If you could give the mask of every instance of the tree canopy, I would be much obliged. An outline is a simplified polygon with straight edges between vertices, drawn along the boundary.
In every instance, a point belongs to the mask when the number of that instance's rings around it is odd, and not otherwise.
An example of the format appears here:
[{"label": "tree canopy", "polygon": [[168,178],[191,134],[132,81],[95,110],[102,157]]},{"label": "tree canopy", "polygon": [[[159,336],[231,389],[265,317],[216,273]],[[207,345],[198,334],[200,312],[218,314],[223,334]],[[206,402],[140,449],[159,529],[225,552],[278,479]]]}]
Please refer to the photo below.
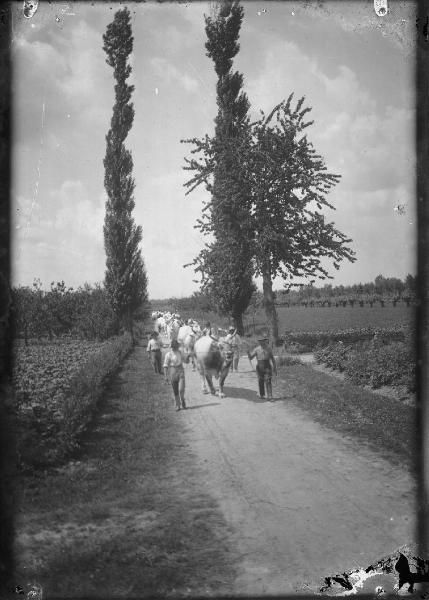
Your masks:
[{"label": "tree canopy", "polygon": [[[327,220],[323,210],[335,208],[326,200],[326,195],[341,180],[339,175],[328,172],[323,159],[315,150],[304,131],[314,122],[303,119],[312,109],[304,106],[304,97],[293,107],[293,93],[288,99],[277,105],[267,117],[263,112],[257,121],[245,123],[235,137],[226,143],[216,137],[205,136],[202,140],[194,140],[194,152],[198,157],[189,162],[188,168],[194,172],[194,177],[187,184],[191,190],[202,183],[209,189],[216,177],[219,161],[219,155],[226,154],[236,170],[235,177],[245,194],[245,202],[239,213],[240,227],[237,231],[241,236],[240,240],[250,254],[253,274],[262,276],[265,307],[274,339],[278,338],[277,317],[274,304],[273,281],[278,275],[286,280],[300,277],[326,279],[333,278],[323,265],[323,259],[330,259],[337,270],[342,260],[354,261],[354,251],[347,245],[352,241]],[[211,231],[213,227],[213,214],[205,214],[200,223],[201,230]]]}]

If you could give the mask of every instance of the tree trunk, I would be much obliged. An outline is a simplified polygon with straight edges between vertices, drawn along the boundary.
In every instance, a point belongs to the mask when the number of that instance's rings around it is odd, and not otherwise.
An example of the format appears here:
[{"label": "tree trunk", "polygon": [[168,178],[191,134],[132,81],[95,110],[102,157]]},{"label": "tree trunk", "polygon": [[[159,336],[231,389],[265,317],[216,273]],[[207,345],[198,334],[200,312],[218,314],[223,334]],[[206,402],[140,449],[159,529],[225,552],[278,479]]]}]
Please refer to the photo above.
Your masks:
[{"label": "tree trunk", "polygon": [[234,326],[237,331],[238,335],[243,336],[244,334],[244,330],[243,319],[242,314],[239,315],[233,316]]},{"label": "tree trunk", "polygon": [[263,271],[263,303],[269,327],[269,333],[270,341],[275,345],[277,345],[279,339],[278,326],[278,319],[274,301],[274,295],[272,287],[271,272],[269,263],[265,263]]}]

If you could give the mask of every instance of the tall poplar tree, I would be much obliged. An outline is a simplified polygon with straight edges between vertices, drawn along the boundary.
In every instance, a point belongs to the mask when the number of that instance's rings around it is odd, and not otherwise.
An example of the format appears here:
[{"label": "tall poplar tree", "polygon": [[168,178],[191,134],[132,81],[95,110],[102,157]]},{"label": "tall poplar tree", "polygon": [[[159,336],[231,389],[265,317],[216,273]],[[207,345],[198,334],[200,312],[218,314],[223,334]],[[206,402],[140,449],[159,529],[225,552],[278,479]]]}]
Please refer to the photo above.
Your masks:
[{"label": "tall poplar tree", "polygon": [[115,13],[113,22],[109,24],[103,38],[103,49],[107,55],[106,63],[113,68],[115,81],[115,100],[110,128],[106,137],[106,154],[104,159],[105,175],[104,183],[107,194],[105,222],[104,227],[104,240],[106,256],[105,286],[119,324],[131,332],[133,315],[147,300],[147,278],[140,248],[142,236],[142,227],[135,224],[132,214],[135,205],[134,198],[135,183],[132,175],[133,163],[130,151],[125,148],[124,142],[132,126],[134,118],[134,108],[130,98],[135,87],[125,83],[131,73],[131,67],[128,63],[128,59],[133,49],[133,41],[129,9],[123,8]]},{"label": "tall poplar tree", "polygon": [[[213,177],[210,183],[206,182],[206,189],[211,193],[211,200],[205,204],[202,219],[196,224],[203,234],[212,234],[213,242],[206,245],[192,264],[202,276],[202,289],[213,298],[220,312],[231,316],[239,332],[243,333],[242,316],[248,306],[255,287],[252,280],[251,251],[243,227],[247,222],[246,213],[248,209],[250,196],[239,176],[239,160],[233,146],[242,128],[248,124],[248,114],[249,104],[246,94],[242,91],[243,83],[243,75],[232,69],[233,59],[239,50],[238,40],[243,16],[243,9],[237,0],[223,0],[219,5],[217,13],[214,17],[206,17],[207,56],[213,60],[218,79],[216,88],[218,111],[215,121],[215,136],[216,142],[212,159],[214,166]],[[193,161],[185,159],[187,163],[185,169],[194,170]],[[192,190],[194,181],[190,180],[186,185]],[[193,139],[187,141],[198,145],[200,141]]]}]

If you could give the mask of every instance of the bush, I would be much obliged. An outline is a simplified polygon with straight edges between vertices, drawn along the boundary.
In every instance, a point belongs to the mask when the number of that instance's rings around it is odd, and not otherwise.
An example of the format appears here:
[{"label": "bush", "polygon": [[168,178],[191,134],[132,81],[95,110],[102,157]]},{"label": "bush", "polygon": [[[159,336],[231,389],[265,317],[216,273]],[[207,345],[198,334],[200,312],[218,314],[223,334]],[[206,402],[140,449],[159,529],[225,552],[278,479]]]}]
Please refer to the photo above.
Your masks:
[{"label": "bush", "polygon": [[398,386],[405,385],[408,391],[415,391],[415,358],[413,350],[403,343],[397,342],[384,346],[374,346],[368,349],[367,353],[354,353],[350,356],[347,367],[347,378],[353,383],[370,385],[371,387],[376,389],[386,385],[391,386]]},{"label": "bush", "polygon": [[315,353],[316,362],[325,364],[329,368],[342,372],[345,370],[348,359],[350,348],[341,341],[327,346],[321,346]]},{"label": "bush", "polygon": [[90,356],[76,373],[70,379],[65,390],[57,397],[54,405],[50,404],[23,407],[17,414],[19,427],[18,440],[18,448],[21,458],[21,462],[30,465],[45,465],[55,463],[63,459],[72,451],[78,447],[78,439],[92,419],[98,402],[102,395],[107,381],[115,372],[131,349],[133,343],[130,334],[126,333],[104,343],[97,352]]},{"label": "bush", "polygon": [[348,380],[357,385],[368,385],[375,389],[384,386],[406,386],[408,392],[415,391],[416,387],[415,373],[416,359],[414,345],[411,339],[409,343],[401,342],[393,342],[385,344],[378,337],[378,342],[366,342],[347,346],[340,342],[319,348],[315,353],[316,362],[324,364],[331,368],[345,373]]}]

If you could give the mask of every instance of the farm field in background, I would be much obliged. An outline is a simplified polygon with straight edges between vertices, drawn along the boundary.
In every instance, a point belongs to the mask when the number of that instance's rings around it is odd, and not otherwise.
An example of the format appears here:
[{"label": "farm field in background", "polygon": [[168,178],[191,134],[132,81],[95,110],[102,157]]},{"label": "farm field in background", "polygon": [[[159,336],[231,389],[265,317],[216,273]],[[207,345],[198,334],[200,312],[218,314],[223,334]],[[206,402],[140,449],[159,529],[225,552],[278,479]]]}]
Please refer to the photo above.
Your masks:
[{"label": "farm field in background", "polygon": [[[299,307],[277,307],[279,322],[279,331],[281,336],[287,331],[291,332],[298,331],[324,331],[341,330],[353,328],[388,328],[396,326],[408,326],[413,323],[415,316],[415,307],[407,307],[404,303],[395,307],[391,306],[382,307],[378,306],[371,307],[367,306],[361,307]],[[263,311],[257,311],[253,322],[252,314],[245,317],[245,329],[247,334],[258,333],[266,327],[266,319]]]}]

